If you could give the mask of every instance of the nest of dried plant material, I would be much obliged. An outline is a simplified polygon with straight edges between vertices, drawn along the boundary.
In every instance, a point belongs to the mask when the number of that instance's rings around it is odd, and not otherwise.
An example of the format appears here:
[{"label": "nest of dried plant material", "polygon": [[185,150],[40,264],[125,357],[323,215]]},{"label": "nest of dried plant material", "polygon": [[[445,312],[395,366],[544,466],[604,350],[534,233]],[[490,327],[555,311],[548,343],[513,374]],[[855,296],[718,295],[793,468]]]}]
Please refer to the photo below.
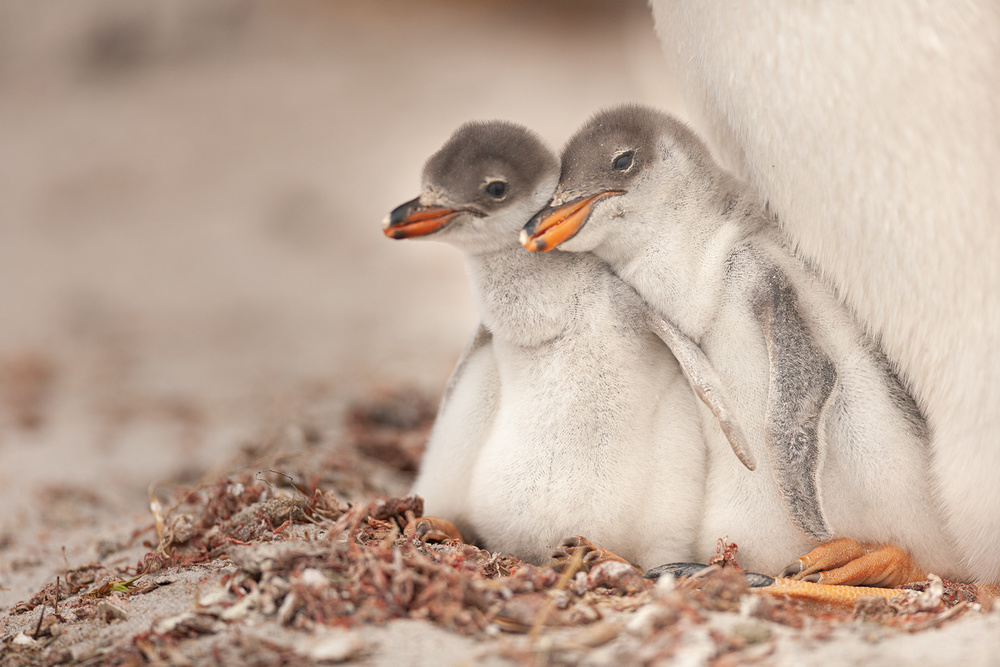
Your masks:
[{"label": "nest of dried plant material", "polygon": [[[379,465],[394,475],[407,470],[407,457],[373,457],[359,453],[359,442],[377,432],[388,442],[396,431],[401,453],[427,429],[426,406],[393,423],[370,405],[352,410],[348,444],[323,451],[318,447],[299,457],[273,456],[270,469],[251,469],[187,489],[155,489],[151,496],[151,524],[134,528],[133,541],[145,539],[145,554],[129,568],[109,568],[96,561],[67,569],[53,582],[7,612],[0,665],[78,663],[82,664],[225,663],[284,664],[317,663],[365,656],[368,650],[358,631],[402,619],[420,621],[480,642],[496,655],[520,662],[574,663],[595,651],[607,651],[617,663],[650,664],[683,657],[696,637],[699,655],[720,665],[768,659],[783,632],[808,633],[809,641],[822,641],[840,627],[863,621],[892,630],[913,632],[942,625],[979,609],[969,588],[936,579],[901,591],[900,599],[861,602],[853,611],[820,611],[798,601],[755,595],[742,574],[736,545],[720,539],[718,558],[698,576],[675,582],[670,576],[653,583],[622,562],[603,562],[586,571],[574,560],[560,572],[456,541],[430,545],[412,537],[406,527],[423,513],[422,499],[410,495],[342,501],[341,488],[355,494],[367,487],[349,477],[368,475]],[[185,602],[172,612],[143,616],[137,612],[170,595]],[[381,407],[389,415],[400,405],[396,396]],[[336,459],[337,467],[317,463]]]}]

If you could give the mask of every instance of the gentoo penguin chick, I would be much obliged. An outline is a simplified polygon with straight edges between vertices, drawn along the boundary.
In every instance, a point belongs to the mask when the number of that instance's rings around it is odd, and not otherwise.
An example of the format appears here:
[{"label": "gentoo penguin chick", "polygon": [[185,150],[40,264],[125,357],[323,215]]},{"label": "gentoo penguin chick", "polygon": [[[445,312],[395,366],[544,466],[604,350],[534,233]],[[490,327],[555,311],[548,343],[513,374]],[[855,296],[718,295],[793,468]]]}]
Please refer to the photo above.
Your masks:
[{"label": "gentoo penguin chick", "polygon": [[[787,570],[823,583],[892,584],[925,577],[926,568],[945,577],[954,574],[954,559],[935,498],[935,486],[929,470],[929,432],[922,414],[874,341],[867,337],[828,285],[793,253],[765,206],[749,188],[716,165],[702,141],[682,123],[665,114],[640,106],[625,106],[598,113],[569,141],[563,156],[561,180],[549,208],[536,215],[522,231],[522,243],[530,250],[593,251],[665,318],[699,344],[727,388],[754,455],[770,464],[751,474],[710,442],[719,434],[706,422],[710,461],[700,558],[708,554],[716,536],[725,535],[739,545],[741,565],[771,574],[808,549],[835,537],[843,538],[817,549]],[[865,556],[876,545],[896,544],[914,557],[896,561],[901,571],[890,575],[873,566],[886,552]]]},{"label": "gentoo penguin chick", "polygon": [[448,519],[487,549],[507,551],[534,562],[543,562],[567,536],[586,535],[596,545],[641,566],[692,558],[702,511],[705,452],[696,400],[673,355],[647,323],[648,309],[636,293],[591,254],[555,253],[545,256],[524,252],[517,240],[522,225],[548,202],[558,179],[559,159],[529,130],[507,122],[474,122],[462,126],[424,166],[421,196],[398,207],[384,222],[384,233],[391,238],[431,237],[455,245],[463,254],[481,325],[450,379],[413,492],[425,498],[425,512]]}]

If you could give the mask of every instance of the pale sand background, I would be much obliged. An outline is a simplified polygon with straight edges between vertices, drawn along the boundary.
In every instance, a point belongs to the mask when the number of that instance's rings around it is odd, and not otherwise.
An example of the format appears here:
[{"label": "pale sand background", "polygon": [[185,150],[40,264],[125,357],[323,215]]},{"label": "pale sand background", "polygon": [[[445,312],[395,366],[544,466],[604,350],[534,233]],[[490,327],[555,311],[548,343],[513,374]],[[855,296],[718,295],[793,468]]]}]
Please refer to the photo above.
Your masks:
[{"label": "pale sand background", "polygon": [[[389,209],[416,195],[421,164],[465,119],[506,118],[530,125],[557,148],[596,108],[636,100],[684,114],[643,2],[460,2],[165,1],[102,0],[80,3],[5,0],[0,9],[0,508],[0,610],[26,597],[66,568],[97,558],[101,540],[127,538],[134,525],[147,522],[146,489],[156,479],[192,480],[227,467],[246,442],[298,437],[286,425],[308,423],[336,440],[344,406],[378,387],[410,386],[436,396],[475,321],[458,253],[442,244],[388,241],[378,225]],[[988,664],[1000,655],[1000,613],[916,635],[887,638],[862,626],[841,629],[830,642],[791,633],[773,660],[790,664],[892,664],[901,660]],[[378,631],[386,651],[420,640],[409,660],[477,659],[470,641],[405,622]]]},{"label": "pale sand background", "polygon": [[[390,209],[417,194],[422,163],[466,119],[507,118],[533,127],[557,149],[593,110],[617,102],[638,101],[680,108],[643,2],[253,2],[244,0],[56,3],[22,1],[0,3],[0,381],[6,399],[0,409],[0,532],[1,607],[19,601],[52,575],[52,558],[61,569],[63,544],[72,563],[94,558],[94,539],[113,528],[114,517],[144,513],[147,485],[160,478],[194,479],[231,459],[246,439],[304,417],[335,431],[343,404],[377,386],[414,385],[436,395],[475,322],[459,253],[444,244],[389,241],[380,232],[380,221]],[[19,428],[12,403],[23,379],[47,375],[38,428]],[[40,518],[44,534],[29,536]]]}]

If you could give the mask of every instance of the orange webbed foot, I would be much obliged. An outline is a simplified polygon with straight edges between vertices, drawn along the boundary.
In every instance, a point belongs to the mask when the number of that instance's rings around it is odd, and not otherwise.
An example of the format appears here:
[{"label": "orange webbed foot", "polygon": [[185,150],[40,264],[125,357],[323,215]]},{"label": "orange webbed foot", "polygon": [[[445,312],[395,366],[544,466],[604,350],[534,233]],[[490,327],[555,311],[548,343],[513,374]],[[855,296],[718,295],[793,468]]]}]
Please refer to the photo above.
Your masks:
[{"label": "orange webbed foot", "polygon": [[416,519],[407,525],[404,535],[411,539],[415,538],[425,542],[442,542],[450,540],[464,541],[460,532],[452,522],[439,517],[425,516]]},{"label": "orange webbed foot", "polygon": [[865,586],[837,585],[822,584],[786,578],[776,578],[770,585],[750,589],[759,594],[794,599],[827,609],[852,609],[863,598],[879,597],[887,600],[905,595],[906,591],[902,589]]},{"label": "orange webbed foot", "polygon": [[582,550],[582,558],[580,569],[584,571],[588,571],[600,563],[609,562],[620,562],[634,567],[631,563],[610,551],[596,547],[588,538],[581,536],[576,536],[563,539],[552,553],[546,565],[560,572],[564,570],[576,552]]},{"label": "orange webbed foot", "polygon": [[865,544],[845,537],[822,544],[786,568],[780,576],[800,581],[821,584],[851,586],[874,586],[891,588],[927,578],[927,571],[918,566],[909,553],[895,545]]}]

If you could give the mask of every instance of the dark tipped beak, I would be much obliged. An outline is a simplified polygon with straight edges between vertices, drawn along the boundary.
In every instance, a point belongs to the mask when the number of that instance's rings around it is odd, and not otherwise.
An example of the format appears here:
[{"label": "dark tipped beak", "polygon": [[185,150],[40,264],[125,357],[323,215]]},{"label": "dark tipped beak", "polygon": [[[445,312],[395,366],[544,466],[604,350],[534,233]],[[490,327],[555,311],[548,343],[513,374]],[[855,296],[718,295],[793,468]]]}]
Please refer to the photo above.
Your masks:
[{"label": "dark tipped beak", "polygon": [[440,230],[448,224],[461,211],[442,207],[424,207],[419,202],[419,197],[396,207],[383,221],[383,232],[387,237],[395,239],[402,239],[427,235]]},{"label": "dark tipped beak", "polygon": [[603,197],[622,193],[621,191],[613,190],[579,198],[563,205],[547,207],[535,215],[523,228],[520,235],[520,241],[525,248],[534,252],[546,252],[555,248],[575,235],[588,220],[594,204]]}]

